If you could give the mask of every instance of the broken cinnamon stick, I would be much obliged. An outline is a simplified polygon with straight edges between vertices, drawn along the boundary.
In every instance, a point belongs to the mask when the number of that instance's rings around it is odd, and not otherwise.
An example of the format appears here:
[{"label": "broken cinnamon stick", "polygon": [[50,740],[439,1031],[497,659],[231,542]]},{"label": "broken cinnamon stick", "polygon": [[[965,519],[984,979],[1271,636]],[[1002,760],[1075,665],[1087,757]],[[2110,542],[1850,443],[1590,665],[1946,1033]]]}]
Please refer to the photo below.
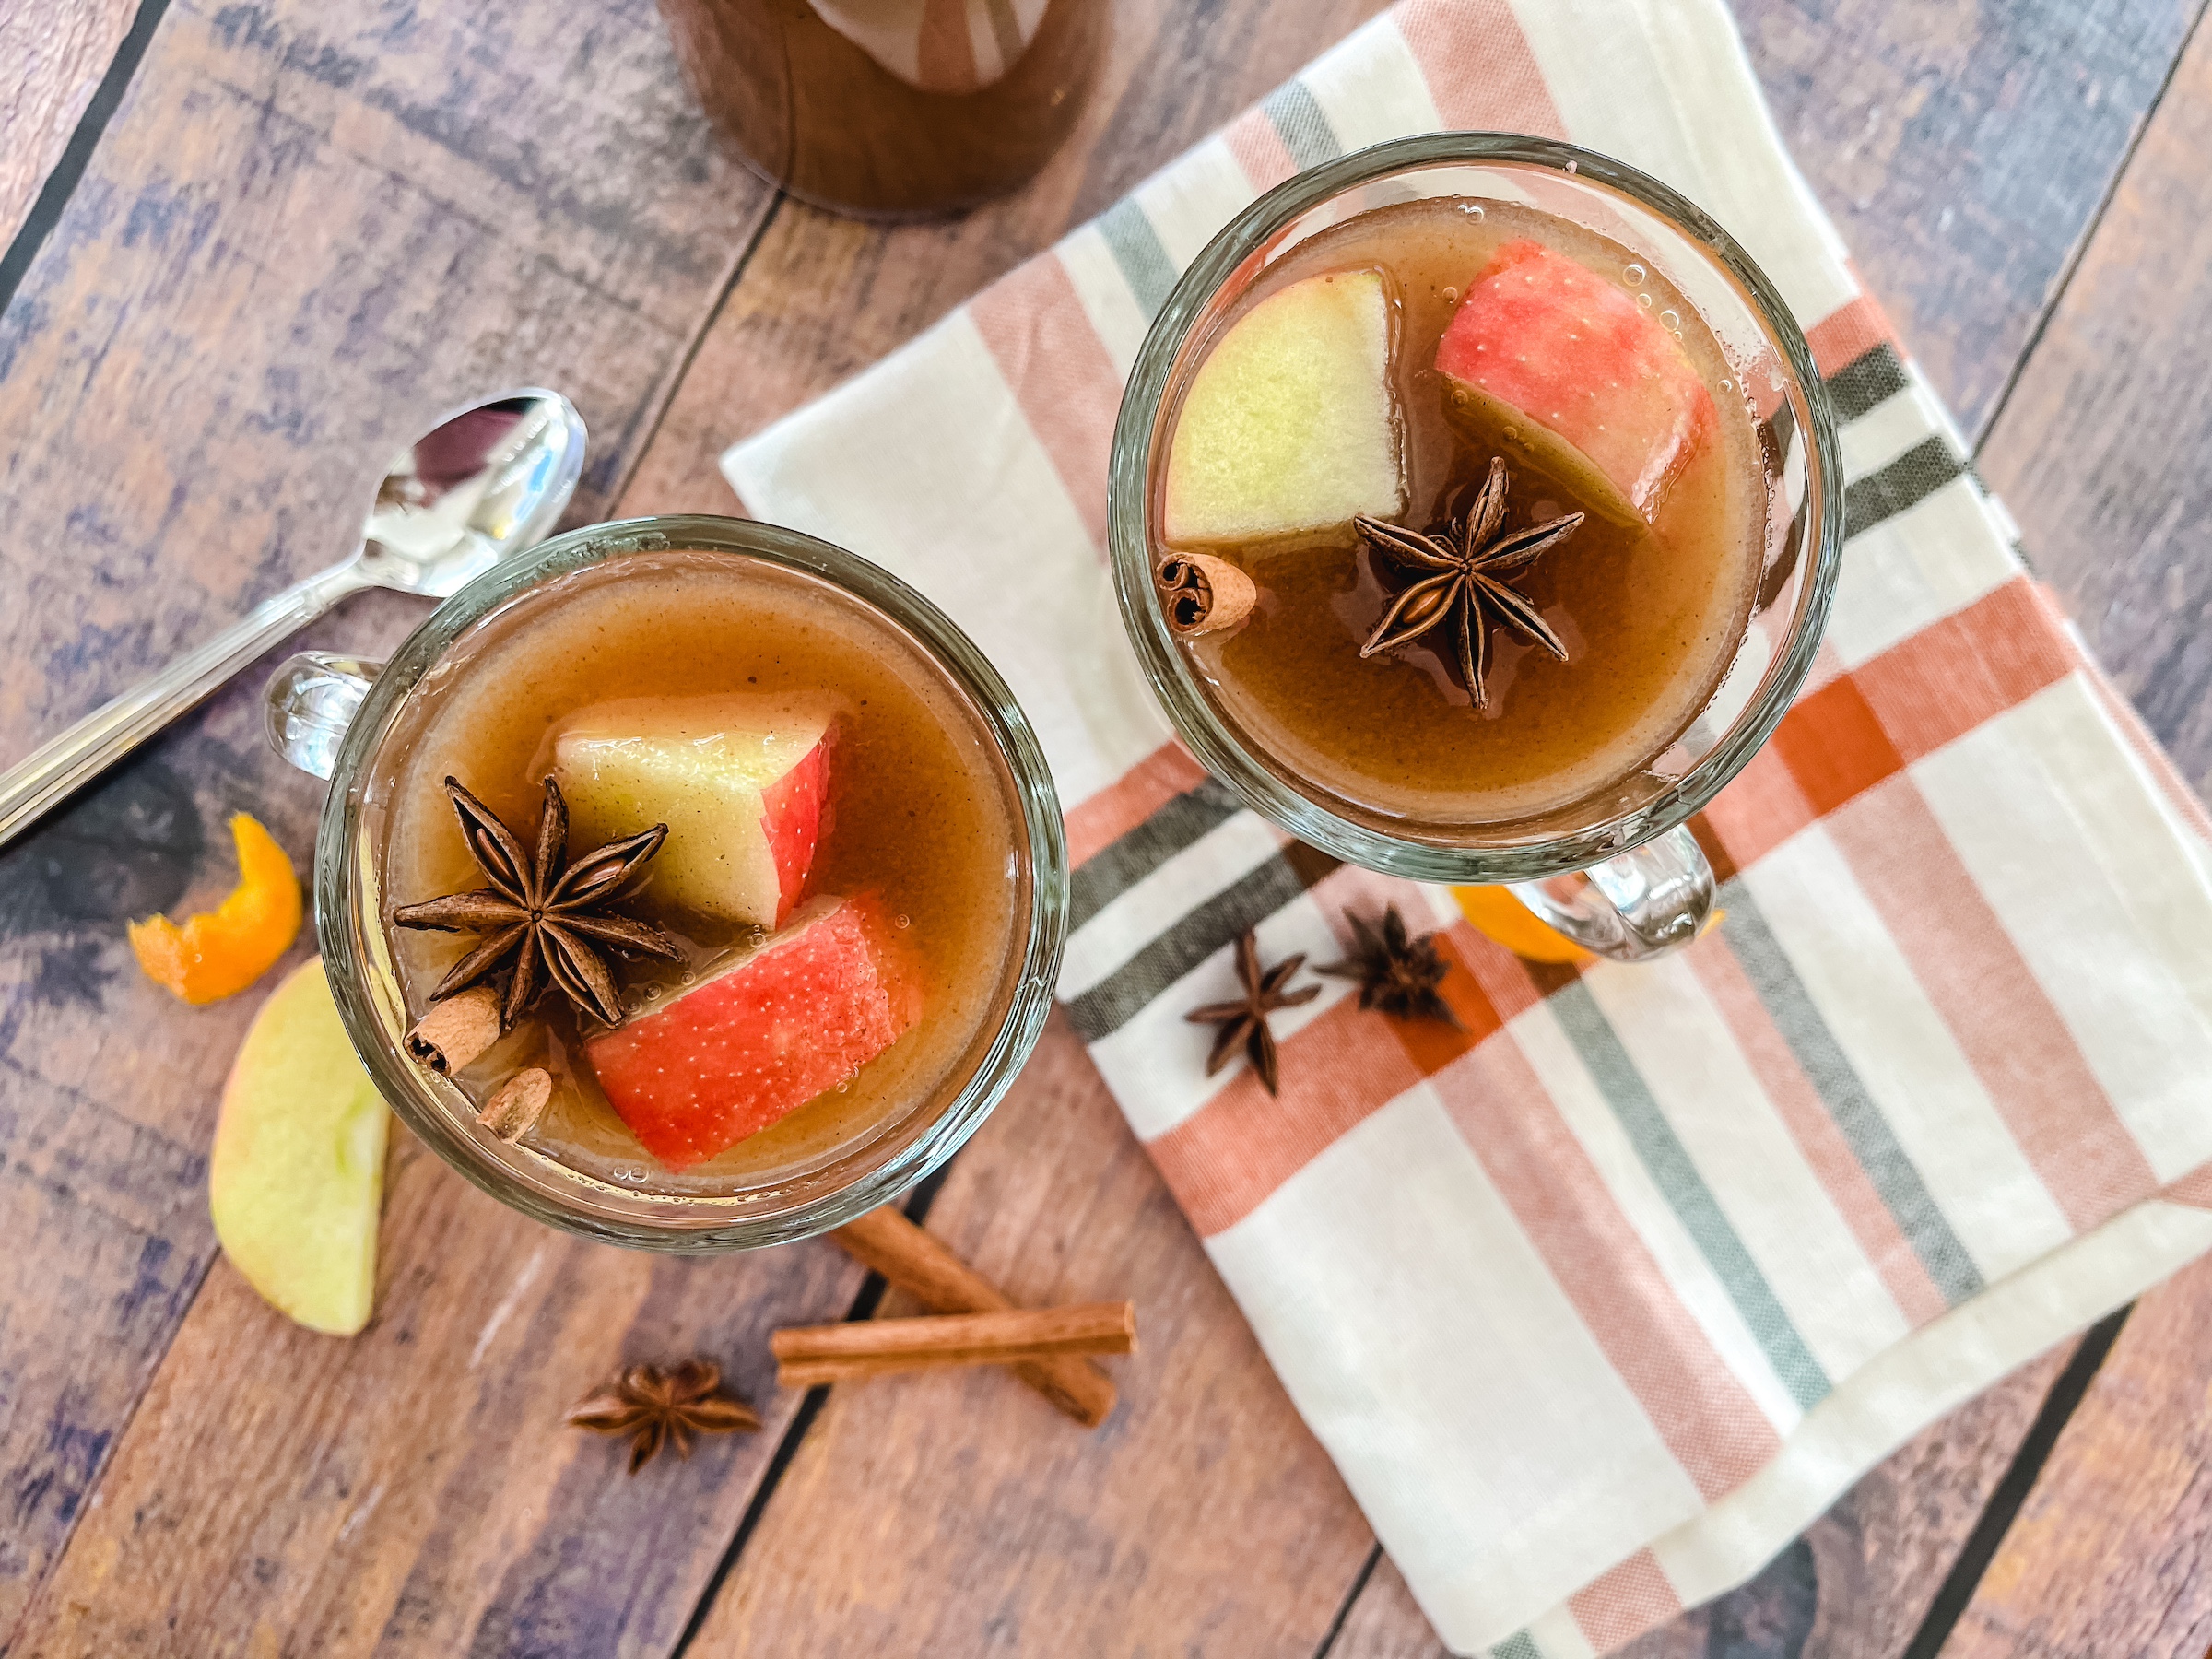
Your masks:
[{"label": "broken cinnamon stick", "polygon": [[[1016,1304],[937,1239],[888,1205],[835,1230],[830,1236],[863,1265],[916,1298],[934,1312],[948,1314],[1004,1311]],[[1096,1428],[1111,1414],[1117,1397],[1113,1382],[1099,1367],[1077,1356],[1063,1356],[1018,1362],[1012,1367],[1016,1375],[1058,1409],[1086,1427]]]},{"label": "broken cinnamon stick", "polygon": [[547,1071],[534,1066],[515,1074],[500,1087],[478,1113],[477,1121],[505,1142],[515,1143],[534,1126],[548,1103],[553,1085]]},{"label": "broken cinnamon stick", "polygon": [[787,1388],[859,1380],[897,1371],[952,1365],[1003,1364],[1075,1354],[1129,1353],[1135,1347],[1135,1308],[1125,1301],[906,1319],[857,1321],[830,1325],[785,1328],[772,1333],[771,1348],[779,1362],[778,1382]]}]

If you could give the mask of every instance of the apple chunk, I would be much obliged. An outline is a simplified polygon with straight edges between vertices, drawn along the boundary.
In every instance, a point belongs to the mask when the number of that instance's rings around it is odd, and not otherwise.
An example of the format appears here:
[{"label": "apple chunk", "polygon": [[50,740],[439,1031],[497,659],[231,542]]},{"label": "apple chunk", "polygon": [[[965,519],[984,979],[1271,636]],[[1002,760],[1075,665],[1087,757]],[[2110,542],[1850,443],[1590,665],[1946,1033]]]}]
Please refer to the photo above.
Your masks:
[{"label": "apple chunk", "polygon": [[800,1106],[852,1077],[900,1037],[919,1018],[921,992],[912,965],[877,900],[865,898],[813,900],[783,933],[709,974],[669,1002],[585,1044],[585,1056],[610,1103],[653,1156],[672,1171],[688,1167],[776,1123]]},{"label": "apple chunk", "polygon": [[1630,524],[1648,521],[1666,483],[1718,424],[1712,394],[1680,343],[1629,291],[1573,259],[1523,239],[1504,245],[1471,285],[1438,347],[1434,367],[1447,381],[1447,409],[1455,400],[1488,416],[1487,425],[1516,426],[1539,456],[1608,517]]},{"label": "apple chunk", "polygon": [[620,839],[665,822],[670,834],[650,869],[653,897],[705,916],[773,929],[799,901],[810,873],[827,807],[833,706],[826,697],[733,696],[622,700],[592,706],[568,717],[549,735],[550,765],[569,806],[576,837],[594,843]]},{"label": "apple chunk", "polygon": [[1379,271],[1365,269],[1324,274],[1297,281],[1256,305],[1228,330],[1193,378],[1177,422],[1166,476],[1163,534],[1171,545],[1214,545],[1332,530],[1362,514],[1394,517],[1403,509],[1398,418],[1390,388],[1392,298]]},{"label": "apple chunk", "polygon": [[223,1093],[209,1166],[209,1203],[218,1239],[231,1262],[260,1294],[286,1315],[320,1333],[348,1335],[359,1332],[371,1316],[388,1112],[344,1030],[319,960],[306,962],[285,979],[260,1008],[238,1053]]}]

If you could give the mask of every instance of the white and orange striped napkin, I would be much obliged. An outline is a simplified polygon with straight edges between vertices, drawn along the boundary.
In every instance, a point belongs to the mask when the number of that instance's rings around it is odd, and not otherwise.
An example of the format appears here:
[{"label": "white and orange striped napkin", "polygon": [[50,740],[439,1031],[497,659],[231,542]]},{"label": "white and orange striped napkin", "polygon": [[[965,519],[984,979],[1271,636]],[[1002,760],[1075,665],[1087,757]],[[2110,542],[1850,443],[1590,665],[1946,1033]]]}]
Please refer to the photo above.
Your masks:
[{"label": "white and orange striped napkin", "polygon": [[[1448,1644],[1522,1659],[1599,1653],[1752,1574],[1886,1452],[2011,1369],[2212,1246],[2212,888],[2205,818],[2017,560],[2011,524],[1970,470],[1950,420],[1900,352],[1773,130],[1722,0],[1406,0],[1120,203],[831,395],[727,452],[724,469],[749,509],[878,559],[934,597],[993,655],[1041,730],[1067,812],[1077,873],[1064,1001],[1290,1393]],[[1851,535],[1821,667],[1778,736],[1697,826],[1724,881],[1724,924],[1657,965],[1535,971],[1471,932],[1441,892],[1336,865],[1243,811],[1171,744],[1125,646],[1102,556],[1108,446],[1124,374],[1179,270],[1234,212],[1300,167],[1386,138],[1446,127],[1557,135],[1628,159],[1679,187],[1735,232],[1803,319],[1843,421]],[[1232,991],[1230,941],[1255,924],[1265,956],[1343,957],[1348,914],[1394,903],[1443,929],[1464,1034],[1360,1012],[1342,981],[1277,1022],[1287,1053],[1279,1101],[1240,1067],[1205,1078],[1207,1031],[1182,1016]]]}]

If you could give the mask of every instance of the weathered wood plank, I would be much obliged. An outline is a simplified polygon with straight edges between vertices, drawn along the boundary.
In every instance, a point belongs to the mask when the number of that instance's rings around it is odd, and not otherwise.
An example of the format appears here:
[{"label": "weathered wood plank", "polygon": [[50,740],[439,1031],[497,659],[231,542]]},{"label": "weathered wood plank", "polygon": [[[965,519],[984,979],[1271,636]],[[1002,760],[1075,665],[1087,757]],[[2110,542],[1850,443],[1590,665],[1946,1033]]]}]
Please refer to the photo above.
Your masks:
[{"label": "weathered wood plank", "polygon": [[[265,593],[342,553],[384,457],[441,405],[524,378],[569,388],[599,434],[582,512],[601,505],[767,204],[766,192],[713,153],[682,97],[651,0],[501,17],[459,3],[343,7],[251,1],[216,10],[173,4],[73,199],[0,323],[0,757],[9,758]],[[202,1185],[215,1094],[254,998],[196,1012],[169,1001],[135,973],[121,936],[124,917],[218,895],[230,879],[222,816],[243,807],[269,822],[303,868],[320,790],[265,755],[253,676],[0,860],[0,1227],[10,1241],[0,1335],[0,1633],[12,1629],[73,1528],[213,1256]],[[307,641],[374,653],[412,628],[424,607],[389,596],[354,601]],[[252,1369],[274,1335],[258,1332],[170,1397],[211,1403],[246,1376],[282,1392],[293,1379]],[[487,1313],[506,1287],[478,1286]]]},{"label": "weathered wood plank", "polygon": [[[7,1647],[17,1653],[663,1653],[672,1645],[797,1402],[776,1392],[766,1340],[773,1326],[843,1309],[860,1276],[831,1251],[786,1252],[774,1260],[672,1261],[587,1243],[538,1226],[477,1193],[402,1133],[386,1206],[377,1313],[367,1333],[345,1343],[312,1335],[276,1315],[219,1257],[73,1537]],[[624,1363],[694,1354],[715,1357],[734,1390],[765,1408],[761,1433],[705,1441],[687,1465],[669,1458],[626,1478],[621,1446],[564,1428],[565,1410]]]},{"label": "weathered wood plank", "polygon": [[2069,261],[2202,6],[2202,0],[2014,0],[1994,6],[1973,0],[1733,0],[1747,46],[1782,131],[1877,294],[1971,438],[1981,433],[2065,276]]},{"label": "weathered wood plank", "polygon": [[137,11],[136,0],[87,0],[86,4],[53,6],[23,4],[0,12],[0,249],[15,238],[62,153]]},{"label": "weathered wood plank", "polygon": [[[1204,1652],[1240,1655],[1312,1654],[1372,1541],[1348,1494],[1267,1369],[1253,1338],[1065,1021],[1056,1019],[1022,1087],[962,1154],[929,1212],[930,1229],[1025,1306],[1132,1297],[1139,1309],[1138,1353],[1107,1361],[1122,1400],[1103,1429],[1083,1432],[1009,1376],[986,1369],[834,1387],[693,1643],[696,1655],[805,1653],[814,1659],[848,1655]],[[915,1304],[894,1294],[883,1312],[912,1312]]]},{"label": "weathered wood plank", "polygon": [[2061,594],[2098,653],[2201,794],[2212,793],[2212,333],[2203,322],[2212,302],[2212,183],[2203,160],[2212,150],[2212,27],[2201,24],[2063,300],[1994,425],[1980,456],[1983,473],[2021,524],[2027,554]]},{"label": "weathered wood plank", "polygon": [[2200,1262],[2141,1300],[2058,1442],[1943,1652],[1955,1659],[2201,1659],[2212,1642],[2212,1262]]}]

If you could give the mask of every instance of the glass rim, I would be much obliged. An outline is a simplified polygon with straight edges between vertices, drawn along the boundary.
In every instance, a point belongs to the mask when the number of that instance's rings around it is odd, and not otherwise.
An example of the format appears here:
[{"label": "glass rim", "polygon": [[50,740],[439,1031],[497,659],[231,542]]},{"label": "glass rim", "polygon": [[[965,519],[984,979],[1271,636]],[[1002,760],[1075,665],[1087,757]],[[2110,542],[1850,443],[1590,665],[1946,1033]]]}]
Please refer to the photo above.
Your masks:
[{"label": "glass rim", "polygon": [[[882,567],[805,533],[755,521],[702,514],[665,514],[572,528],[485,572],[441,605],[390,657],[345,731],[318,825],[313,877],[315,917],[333,995],[349,1039],[384,1100],[446,1163],[491,1196],[552,1227],[614,1244],[670,1253],[708,1253],[759,1248],[825,1232],[898,1197],[948,1159],[1003,1099],[1034,1048],[1051,1011],[1066,936],[1067,846],[1056,791],[1037,733],[996,670],[960,629],[929,599]],[[915,639],[975,705],[1011,775],[1031,868],[1030,895],[1022,959],[1003,1021],[973,1072],[934,1121],[882,1163],[846,1185],[766,1214],[729,1218],[724,1198],[614,1191],[608,1195],[658,1210],[665,1220],[581,1208],[549,1179],[497,1159],[463,1126],[415,1064],[396,1052],[368,993],[358,877],[364,847],[360,775],[418,682],[462,633],[503,604],[555,577],[587,569],[619,554],[690,551],[732,552],[820,579],[877,608]],[[606,1187],[594,1178],[566,1171],[575,1180]]]},{"label": "glass rim", "polygon": [[[1582,870],[1666,833],[1701,810],[1750,760],[1786,714],[1811,669],[1828,619],[1846,535],[1842,465],[1833,406],[1802,329],[1773,283],[1742,246],[1703,209],[1665,182],[1617,159],[1562,141],[1507,133],[1465,131],[1420,135],[1379,143],[1307,170],[1262,194],[1213,237],[1182,274],[1150,326],[1129,375],[1113,433],[1110,461],[1108,540],[1119,607],[1139,665],[1172,724],[1206,771],[1227,783],[1252,809],[1328,854],[1368,868],[1426,881],[1492,883],[1540,880]],[[1214,297],[1236,271],[1298,218],[1352,189],[1388,175],[1441,166],[1489,163],[1538,167],[1618,192],[1700,244],[1737,282],[1786,368],[1805,418],[1807,508],[1818,510],[1799,556],[1812,560],[1783,644],[1768,665],[1761,688],[1713,748],[1658,794],[1590,826],[1522,846],[1452,847],[1402,840],[1339,814],[1284,782],[1251,753],[1206,699],[1161,616],[1152,580],[1149,477],[1153,439],[1179,359]]]}]

